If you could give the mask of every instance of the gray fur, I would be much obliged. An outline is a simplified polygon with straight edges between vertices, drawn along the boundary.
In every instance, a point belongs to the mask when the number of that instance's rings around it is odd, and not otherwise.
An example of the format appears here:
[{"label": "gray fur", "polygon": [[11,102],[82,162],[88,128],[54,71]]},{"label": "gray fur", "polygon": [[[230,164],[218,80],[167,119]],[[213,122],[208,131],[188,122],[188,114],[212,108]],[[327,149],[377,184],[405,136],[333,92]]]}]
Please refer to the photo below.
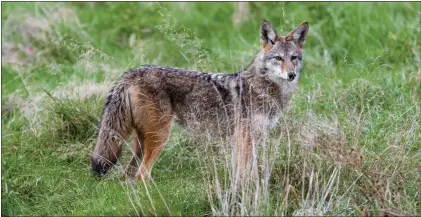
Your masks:
[{"label": "gray fur", "polygon": [[[275,126],[283,109],[287,106],[298,83],[300,73],[303,66],[303,56],[301,48],[305,39],[308,29],[308,23],[303,23],[285,37],[277,35],[273,27],[268,21],[264,20],[261,25],[260,32],[263,48],[248,67],[240,72],[233,74],[223,74],[207,73],[171,67],[146,65],[140,68],[132,69],[123,75],[118,83],[111,90],[104,107],[98,139],[94,152],[92,163],[93,170],[101,172],[109,169],[106,162],[95,156],[102,156],[113,164],[121,149],[121,143],[114,140],[118,137],[125,141],[134,129],[142,133],[152,122],[148,119],[156,117],[141,117],[146,110],[140,110],[141,107],[152,105],[155,115],[165,119],[169,116],[193,135],[230,136],[234,134],[235,128],[239,123],[245,124],[253,135],[259,136]],[[140,134],[141,139],[144,140],[144,134]],[[166,140],[164,134],[162,141]]]}]

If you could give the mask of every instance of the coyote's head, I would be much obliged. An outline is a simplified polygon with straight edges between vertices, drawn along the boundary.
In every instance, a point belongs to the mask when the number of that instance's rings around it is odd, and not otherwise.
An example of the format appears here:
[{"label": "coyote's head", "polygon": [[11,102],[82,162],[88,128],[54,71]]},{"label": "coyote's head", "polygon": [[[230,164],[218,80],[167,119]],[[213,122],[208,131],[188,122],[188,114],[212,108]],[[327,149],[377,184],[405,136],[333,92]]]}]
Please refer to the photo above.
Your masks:
[{"label": "coyote's head", "polygon": [[298,79],[298,77],[303,65],[303,59],[302,50],[309,27],[308,23],[304,22],[294,29],[286,36],[279,36],[273,26],[266,20],[262,20],[260,28],[260,37],[263,47],[258,57],[259,72],[261,73],[261,76],[265,76],[274,82],[278,83],[283,80],[294,81],[294,79]]}]

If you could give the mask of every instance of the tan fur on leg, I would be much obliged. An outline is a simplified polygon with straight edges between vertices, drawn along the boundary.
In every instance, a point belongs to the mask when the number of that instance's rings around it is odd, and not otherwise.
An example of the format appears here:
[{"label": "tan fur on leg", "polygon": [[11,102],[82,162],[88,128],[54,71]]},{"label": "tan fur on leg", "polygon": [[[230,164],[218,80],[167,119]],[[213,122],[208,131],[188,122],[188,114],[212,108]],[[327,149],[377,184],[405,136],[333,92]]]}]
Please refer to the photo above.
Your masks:
[{"label": "tan fur on leg", "polygon": [[[126,178],[129,178],[134,176],[135,171],[138,167],[138,162],[141,162],[142,148],[143,141],[142,137],[138,136],[135,136],[133,140],[132,158],[131,159],[125,170],[125,174]],[[140,135],[138,132],[137,135]]]},{"label": "tan fur on leg", "polygon": [[136,174],[136,179],[142,180],[146,178],[146,177],[150,177],[150,173],[153,166],[155,162],[158,158],[163,149],[164,149],[170,134],[171,129],[172,125],[172,118],[168,118],[163,117],[160,121],[156,123],[151,125],[151,127],[146,130],[144,142],[144,154],[142,162]]},{"label": "tan fur on leg", "polygon": [[237,177],[242,178],[246,175],[248,163],[249,161],[251,150],[251,141],[249,129],[248,130],[247,124],[243,123],[238,126],[234,135],[234,140],[236,159],[236,173]]}]

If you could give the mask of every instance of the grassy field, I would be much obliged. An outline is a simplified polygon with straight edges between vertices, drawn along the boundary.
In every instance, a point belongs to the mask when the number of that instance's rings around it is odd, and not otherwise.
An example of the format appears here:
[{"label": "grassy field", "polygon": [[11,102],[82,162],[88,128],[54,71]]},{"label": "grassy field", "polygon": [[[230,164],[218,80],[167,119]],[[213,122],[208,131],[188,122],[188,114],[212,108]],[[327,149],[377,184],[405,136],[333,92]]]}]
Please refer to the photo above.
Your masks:
[{"label": "grassy field", "polygon": [[[233,3],[144,3],[133,2],[55,3],[2,3],[1,142],[1,215],[196,215],[421,215],[421,134],[420,3],[370,3],[262,2],[249,4],[249,14],[237,13]],[[254,180],[247,189],[235,193],[230,181],[229,148],[221,152],[211,151],[210,144],[190,141],[178,127],[173,130],[169,143],[153,169],[153,182],[132,184],[123,183],[122,171],[130,156],[130,150],[126,149],[119,164],[110,174],[99,180],[91,174],[89,157],[94,145],[98,121],[107,90],[125,70],[145,64],[165,65],[214,72],[236,72],[249,63],[259,50],[259,25],[262,19],[269,19],[279,32],[286,33],[306,19],[311,26],[305,48],[304,67],[299,86],[289,108],[269,138],[258,149],[260,172],[253,173]],[[234,197],[241,197],[241,203],[232,202]],[[242,18],[242,22],[234,25],[233,20]]]}]

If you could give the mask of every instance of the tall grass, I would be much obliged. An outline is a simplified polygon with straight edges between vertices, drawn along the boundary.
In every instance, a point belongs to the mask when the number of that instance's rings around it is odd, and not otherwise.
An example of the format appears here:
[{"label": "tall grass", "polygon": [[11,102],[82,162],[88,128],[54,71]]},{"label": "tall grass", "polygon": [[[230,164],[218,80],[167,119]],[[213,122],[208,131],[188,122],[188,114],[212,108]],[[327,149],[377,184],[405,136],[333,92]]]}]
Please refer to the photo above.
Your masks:
[{"label": "tall grass", "polygon": [[[420,23],[420,3],[304,3],[286,2],[250,3],[248,18],[238,23],[234,3],[148,3],[144,2],[42,3],[2,3],[2,211],[4,215],[421,215],[421,172],[421,116]],[[298,89],[275,129],[254,144],[247,175],[241,182],[235,168],[236,152],[229,140],[192,140],[176,126],[166,147],[154,167],[151,180],[143,182],[125,182],[123,173],[130,156],[131,141],[127,142],[122,158],[110,174],[98,181],[91,175],[89,158],[94,144],[101,109],[107,90],[123,71],[144,64],[157,64],[209,71],[237,72],[249,63],[260,48],[258,26],[264,17],[285,33],[306,19],[311,25],[305,49],[305,66]]]}]

